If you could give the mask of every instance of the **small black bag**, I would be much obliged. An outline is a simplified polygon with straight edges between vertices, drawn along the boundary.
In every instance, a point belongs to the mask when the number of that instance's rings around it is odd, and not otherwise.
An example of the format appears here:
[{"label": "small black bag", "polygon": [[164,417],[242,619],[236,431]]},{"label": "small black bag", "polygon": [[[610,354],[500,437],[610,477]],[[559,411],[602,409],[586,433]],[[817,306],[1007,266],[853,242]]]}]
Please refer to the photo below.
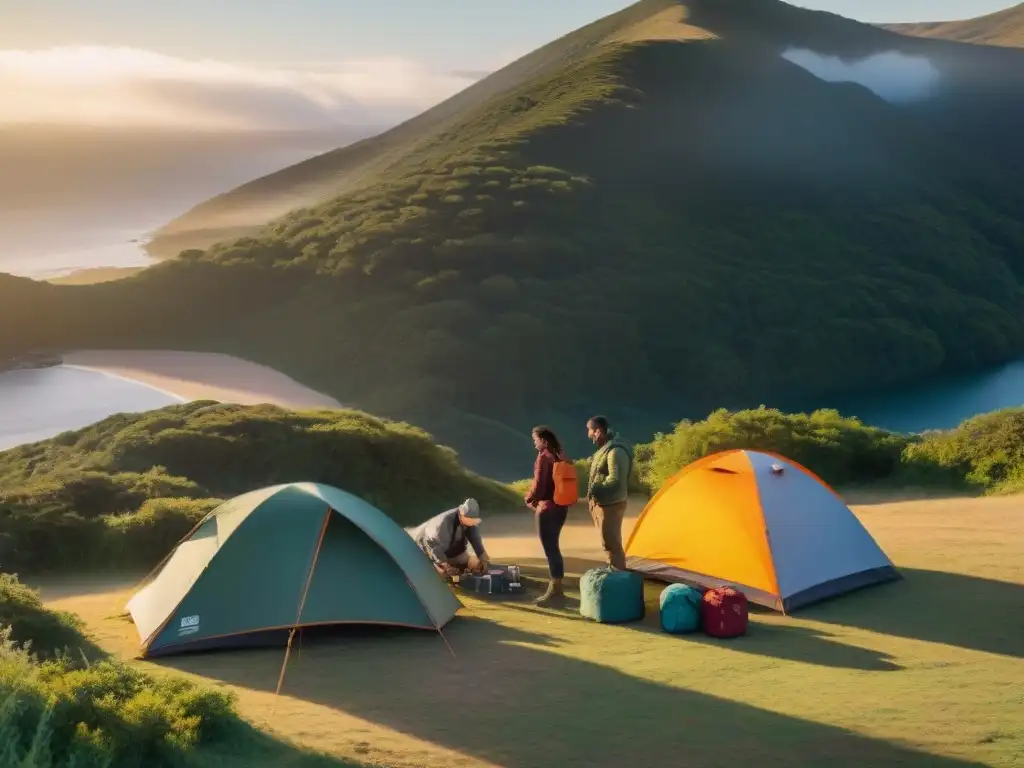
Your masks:
[{"label": "small black bag", "polygon": [[468,592],[482,594],[517,594],[523,591],[519,567],[514,565],[500,565],[491,563],[483,574],[463,573],[455,577],[457,583],[461,589]]}]

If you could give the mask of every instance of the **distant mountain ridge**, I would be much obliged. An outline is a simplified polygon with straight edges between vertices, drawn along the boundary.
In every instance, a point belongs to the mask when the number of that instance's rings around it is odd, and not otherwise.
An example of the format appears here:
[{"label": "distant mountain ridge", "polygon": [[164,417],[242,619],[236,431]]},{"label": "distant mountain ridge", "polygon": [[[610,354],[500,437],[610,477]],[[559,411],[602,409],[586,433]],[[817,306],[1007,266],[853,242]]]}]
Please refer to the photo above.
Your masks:
[{"label": "distant mountain ridge", "polygon": [[[973,86],[978,86],[976,67],[970,53],[932,47],[922,49],[911,41],[874,34],[876,28],[825,12],[798,9],[772,0],[702,0],[685,4],[674,0],[645,0],[549,44],[481,80],[430,110],[388,131],[261,178],[199,204],[159,230],[148,248],[156,257],[170,257],[187,248],[205,248],[218,240],[251,234],[267,222],[300,207],[309,206],[375,180],[377,173],[385,173],[406,154],[415,153],[426,135],[437,135],[462,110],[484,103],[569,58],[614,42],[622,31],[637,38],[722,35],[754,44],[794,47],[820,45],[853,59],[881,49],[899,50],[910,56],[920,51],[945,59],[954,79],[974,71]],[[961,24],[964,34],[1001,34],[995,30],[1012,30],[1024,23],[1024,3],[1008,10],[973,20],[935,25],[937,33],[917,36],[959,38],[938,33]],[[887,25],[885,29],[906,35],[932,25]],[[696,15],[707,29],[683,21]],[[816,17],[813,30],[807,28],[811,17]]]},{"label": "distant mountain ridge", "polygon": [[1024,2],[1009,8],[982,16],[957,21],[906,23],[881,25],[888,30],[907,35],[928,38],[933,38],[975,44],[1015,47],[1024,47]]},{"label": "distant mountain ridge", "polygon": [[609,412],[625,431],[648,434],[682,415],[704,416],[709,409],[893,386],[926,376],[1002,362],[1024,353],[1024,51],[917,38],[771,0],[644,0],[547,45],[393,130],[272,174],[208,201],[164,228],[158,248],[198,247],[126,280],[91,286],[48,286],[0,281],[0,348],[161,347],[229,352],[276,368],[357,408],[418,423],[460,451],[473,469],[519,477],[530,424],[545,420],[569,435],[571,452],[587,450],[579,424],[595,411]]}]

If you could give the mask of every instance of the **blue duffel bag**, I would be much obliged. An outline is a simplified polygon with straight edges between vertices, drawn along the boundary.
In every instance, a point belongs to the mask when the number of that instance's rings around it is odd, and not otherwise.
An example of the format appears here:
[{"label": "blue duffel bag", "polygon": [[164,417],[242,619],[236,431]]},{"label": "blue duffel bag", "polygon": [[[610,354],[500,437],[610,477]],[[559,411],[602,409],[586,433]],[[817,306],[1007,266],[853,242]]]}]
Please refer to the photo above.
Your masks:
[{"label": "blue duffel bag", "polygon": [[672,634],[686,634],[694,632],[700,628],[701,618],[701,603],[703,599],[703,592],[693,587],[682,584],[671,584],[662,591],[659,602],[660,608],[660,621],[662,629],[666,632]]},{"label": "blue duffel bag", "polygon": [[580,614],[584,617],[602,623],[619,623],[640,620],[645,614],[643,577],[638,574],[628,571],[619,571],[606,567],[589,570],[583,574],[580,583]]}]

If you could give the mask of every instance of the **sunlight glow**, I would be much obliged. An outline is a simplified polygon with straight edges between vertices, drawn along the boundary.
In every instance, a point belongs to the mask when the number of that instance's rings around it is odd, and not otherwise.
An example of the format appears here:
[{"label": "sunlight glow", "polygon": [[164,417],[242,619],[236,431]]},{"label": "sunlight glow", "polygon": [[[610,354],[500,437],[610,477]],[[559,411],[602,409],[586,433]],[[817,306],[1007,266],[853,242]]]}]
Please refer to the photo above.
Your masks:
[{"label": "sunlight glow", "polygon": [[432,72],[413,61],[392,57],[320,63],[288,68],[241,64],[210,60],[186,60],[140,49],[83,46],[30,50],[0,50],[0,125],[31,123],[237,129],[318,129],[340,124],[369,124],[414,114],[454,94],[474,81],[465,74]]}]

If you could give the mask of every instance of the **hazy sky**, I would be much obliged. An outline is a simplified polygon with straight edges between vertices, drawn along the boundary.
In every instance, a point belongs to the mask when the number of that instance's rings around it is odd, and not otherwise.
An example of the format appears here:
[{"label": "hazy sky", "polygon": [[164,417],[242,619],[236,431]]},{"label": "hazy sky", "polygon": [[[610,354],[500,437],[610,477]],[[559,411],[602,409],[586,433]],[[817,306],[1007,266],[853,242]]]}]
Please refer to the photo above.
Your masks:
[{"label": "hazy sky", "polygon": [[[0,0],[0,48],[30,48],[74,44],[130,46],[183,56],[252,61],[301,62],[384,56],[402,56],[445,68],[488,68],[494,61],[525,52],[597,18],[629,5],[630,0],[175,0],[166,3],[149,0]],[[1012,5],[1014,0],[802,0],[796,3],[867,21],[937,20],[975,16]]]},{"label": "hazy sky", "polygon": [[[490,71],[571,30],[629,4],[628,0],[175,0],[0,0],[0,124],[18,122],[113,123],[228,127],[320,127],[338,122],[375,124],[409,116],[467,86],[480,71]],[[1013,0],[800,0],[800,4],[867,21],[940,20],[978,15],[1003,8]]]}]

